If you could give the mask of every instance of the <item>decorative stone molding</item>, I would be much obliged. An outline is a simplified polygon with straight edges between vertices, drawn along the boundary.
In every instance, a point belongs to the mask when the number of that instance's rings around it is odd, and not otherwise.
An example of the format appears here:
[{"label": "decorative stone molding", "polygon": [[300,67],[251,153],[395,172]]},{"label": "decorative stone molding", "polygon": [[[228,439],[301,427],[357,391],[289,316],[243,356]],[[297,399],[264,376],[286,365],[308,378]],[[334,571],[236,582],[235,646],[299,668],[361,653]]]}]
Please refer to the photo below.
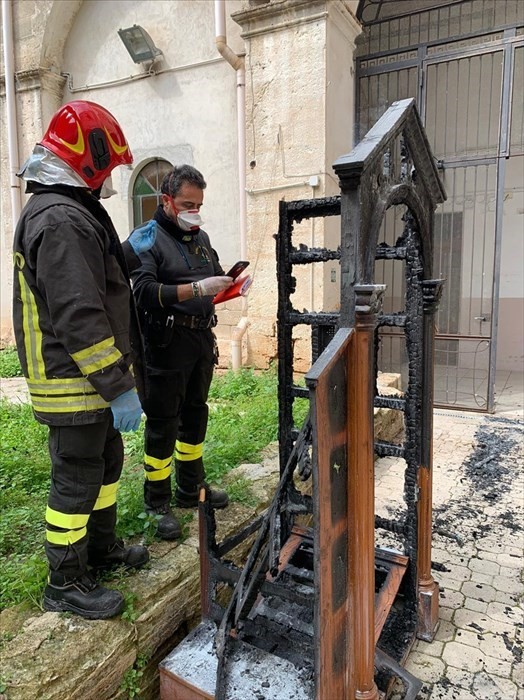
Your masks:
[{"label": "decorative stone molding", "polygon": [[360,33],[361,27],[346,0],[341,0],[335,3],[329,0],[276,0],[276,1],[253,7],[231,14],[232,18],[243,28],[242,37],[246,39],[257,35],[277,31],[297,25],[324,19],[335,12],[340,19],[350,27],[350,32],[354,36]]},{"label": "decorative stone molding", "polygon": [[[60,74],[51,70],[41,67],[28,70],[18,71],[15,75],[15,89],[17,93],[20,93],[37,90],[42,90],[60,99],[62,98],[64,86],[65,86],[66,78]],[[5,97],[5,74],[0,77],[0,97]]]}]

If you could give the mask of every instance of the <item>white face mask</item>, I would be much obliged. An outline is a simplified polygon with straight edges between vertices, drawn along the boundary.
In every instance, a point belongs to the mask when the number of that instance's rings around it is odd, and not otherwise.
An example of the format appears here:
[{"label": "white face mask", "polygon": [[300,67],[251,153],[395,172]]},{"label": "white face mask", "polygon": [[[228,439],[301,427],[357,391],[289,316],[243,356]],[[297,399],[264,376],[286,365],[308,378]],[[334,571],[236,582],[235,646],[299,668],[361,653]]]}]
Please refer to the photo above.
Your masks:
[{"label": "white face mask", "polygon": [[180,211],[177,215],[177,223],[180,228],[185,231],[194,231],[198,230],[203,223],[198,210],[186,210]]}]

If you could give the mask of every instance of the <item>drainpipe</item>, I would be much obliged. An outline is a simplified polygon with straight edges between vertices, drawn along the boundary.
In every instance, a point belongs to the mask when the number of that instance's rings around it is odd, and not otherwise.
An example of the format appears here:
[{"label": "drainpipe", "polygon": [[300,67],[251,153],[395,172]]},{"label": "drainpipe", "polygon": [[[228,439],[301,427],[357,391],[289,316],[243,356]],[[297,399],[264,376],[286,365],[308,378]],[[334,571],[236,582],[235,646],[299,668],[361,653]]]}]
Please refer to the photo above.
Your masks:
[{"label": "drainpipe", "polygon": [[2,0],[2,22],[6,100],[7,124],[8,158],[10,192],[13,230],[17,223],[21,212],[21,191],[20,182],[16,175],[19,169],[18,135],[16,113],[16,102],[15,81],[12,6],[11,0]]},{"label": "drainpipe", "polygon": [[238,323],[237,326],[232,329],[231,346],[231,362],[233,371],[239,370],[242,366],[242,339],[247,329],[249,322],[247,316],[243,316]]},{"label": "drainpipe", "polygon": [[[245,92],[245,60],[243,55],[238,55],[227,45],[226,26],[225,0],[215,0],[214,6],[215,10],[215,39],[217,50],[222,56],[236,71],[237,100],[237,132],[238,154],[239,188],[240,238],[240,260],[247,260],[247,219],[246,196],[246,161]],[[242,317],[237,325],[232,331],[231,348],[232,366],[234,370],[239,369],[242,365],[241,340],[247,329],[248,322],[247,317],[247,300],[242,297]]]}]

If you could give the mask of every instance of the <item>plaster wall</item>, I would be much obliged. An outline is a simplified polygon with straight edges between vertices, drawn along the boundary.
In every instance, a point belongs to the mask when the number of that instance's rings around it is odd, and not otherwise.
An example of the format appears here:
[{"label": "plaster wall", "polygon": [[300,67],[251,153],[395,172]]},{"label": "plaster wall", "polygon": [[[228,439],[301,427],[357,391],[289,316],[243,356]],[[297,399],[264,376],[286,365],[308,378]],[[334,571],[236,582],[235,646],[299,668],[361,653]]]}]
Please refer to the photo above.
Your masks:
[{"label": "plaster wall", "polygon": [[[325,196],[331,196],[340,194],[339,184],[331,165],[342,155],[349,153],[356,144],[354,137],[355,92],[354,79],[354,59],[355,39],[360,30],[350,13],[351,7],[336,6],[340,12],[331,12],[328,19],[326,59],[327,63],[326,86],[326,153],[325,176]],[[340,265],[336,260],[323,265],[323,304],[326,311],[338,310],[340,305]],[[341,217],[329,217],[324,220],[324,245],[335,250],[340,244]]]},{"label": "plaster wall", "polygon": [[[110,2],[71,0],[14,0],[13,15],[17,85],[17,119],[19,126],[19,165],[24,161],[44,132],[50,117],[60,105],[72,99],[87,99],[105,105],[121,123],[135,158],[133,166],[115,170],[114,183],[119,194],[105,202],[122,239],[133,227],[131,200],[133,182],[142,166],[153,158],[163,158],[174,164],[189,162],[202,171],[208,183],[202,214],[224,268],[239,258],[239,208],[237,155],[236,80],[235,72],[218,53],[215,44],[214,3],[207,0],[169,2],[165,0],[114,0]],[[11,211],[8,188],[1,188],[1,337],[3,343],[12,342],[11,316],[12,236]],[[116,31],[137,23],[145,28],[164,55],[154,66],[158,75],[147,75],[145,66],[134,64]],[[244,51],[239,26],[229,18],[230,13],[241,8],[241,0],[226,0],[227,42],[236,53]],[[6,130],[2,127],[1,154],[2,182],[8,182]],[[234,308],[221,314],[227,327],[220,332],[223,338],[229,340],[229,325],[237,322],[240,312]],[[5,97],[2,89],[2,126],[5,119]]]},{"label": "plaster wall", "polygon": [[506,160],[506,171],[503,216],[503,231],[501,251],[501,275],[500,282],[497,369],[523,372],[524,368],[524,279],[522,269],[524,256],[524,154]]},{"label": "plaster wall", "polygon": [[[113,179],[118,195],[106,203],[121,238],[126,237],[133,224],[130,200],[134,179],[145,163],[155,157],[162,158],[174,164],[189,163],[201,170],[208,184],[202,213],[206,228],[224,264],[228,265],[238,257],[239,245],[237,145],[235,72],[220,56],[215,48],[214,4],[203,0],[175,3],[164,0],[149,2],[118,0],[107,3],[85,0],[67,40],[64,53],[63,70],[71,75],[63,100],[82,98],[100,102],[116,116],[123,128],[134,156],[132,168],[119,168]],[[136,23],[144,27],[164,54],[155,67],[159,74],[141,79],[147,68],[133,63],[117,33],[118,28],[131,26]],[[233,48],[243,50],[237,26],[230,22],[228,26],[228,40]],[[133,80],[105,87],[101,84],[136,75]],[[227,12],[239,7],[239,3],[227,2]]]}]

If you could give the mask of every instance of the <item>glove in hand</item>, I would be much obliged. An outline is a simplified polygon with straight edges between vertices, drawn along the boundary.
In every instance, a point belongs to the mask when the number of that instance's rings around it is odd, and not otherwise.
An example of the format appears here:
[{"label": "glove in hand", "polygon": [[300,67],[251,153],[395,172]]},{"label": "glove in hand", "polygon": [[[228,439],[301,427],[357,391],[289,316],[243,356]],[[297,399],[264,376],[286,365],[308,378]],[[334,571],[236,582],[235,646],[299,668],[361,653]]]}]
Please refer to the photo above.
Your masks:
[{"label": "glove in hand", "polygon": [[134,230],[129,236],[128,240],[134,251],[138,255],[145,252],[151,248],[155,241],[157,233],[157,224],[155,220],[151,220],[142,226]]},{"label": "glove in hand", "polygon": [[213,296],[219,292],[229,288],[233,282],[233,278],[226,276],[212,276],[204,279],[198,282],[200,292],[200,296]]},{"label": "glove in hand", "polygon": [[122,394],[109,403],[114,417],[113,424],[114,428],[122,432],[128,432],[135,431],[139,428],[142,412],[141,405],[137,394],[136,389],[131,389]]}]

